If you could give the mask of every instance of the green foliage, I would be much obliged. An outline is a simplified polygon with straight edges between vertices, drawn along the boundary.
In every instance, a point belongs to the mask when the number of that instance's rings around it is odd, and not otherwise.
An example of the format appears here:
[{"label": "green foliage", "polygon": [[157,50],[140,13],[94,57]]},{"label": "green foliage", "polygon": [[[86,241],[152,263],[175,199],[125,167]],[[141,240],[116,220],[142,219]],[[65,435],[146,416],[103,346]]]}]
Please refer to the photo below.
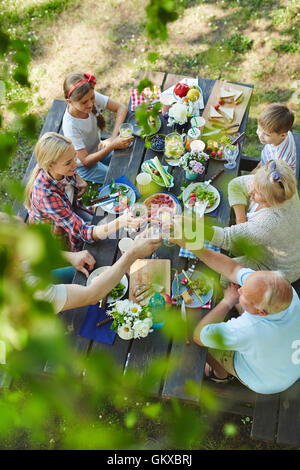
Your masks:
[{"label": "green foliage", "polygon": [[224,46],[229,50],[235,53],[244,53],[251,49],[253,41],[249,38],[245,36],[240,33],[233,33],[230,37],[224,40]]},{"label": "green foliage", "polygon": [[146,8],[146,13],[148,20],[146,27],[146,31],[148,35],[152,40],[159,39],[163,41],[167,39],[167,23],[175,21],[178,17],[178,13],[176,11],[176,0],[150,0],[149,4]]}]

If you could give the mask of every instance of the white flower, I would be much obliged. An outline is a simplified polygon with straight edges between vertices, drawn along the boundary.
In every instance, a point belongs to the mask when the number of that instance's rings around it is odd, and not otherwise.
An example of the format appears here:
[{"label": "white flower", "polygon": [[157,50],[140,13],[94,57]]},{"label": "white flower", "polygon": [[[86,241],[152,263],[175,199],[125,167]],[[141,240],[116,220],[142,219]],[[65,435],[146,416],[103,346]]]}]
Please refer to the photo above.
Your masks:
[{"label": "white flower", "polygon": [[143,338],[147,336],[152,325],[152,320],[149,318],[147,318],[143,320],[138,320],[134,323],[133,328],[133,332],[134,338],[138,338],[141,337]]},{"label": "white flower", "polygon": [[188,110],[186,105],[182,103],[178,102],[177,101],[169,110],[169,118],[177,123],[181,125],[185,124],[187,122],[188,114]]},{"label": "white flower", "polygon": [[125,314],[125,313],[129,312],[131,304],[131,302],[127,299],[124,300],[116,301],[115,306],[116,307],[114,307],[117,312],[121,314]]},{"label": "white flower", "polygon": [[125,340],[129,340],[133,338],[134,333],[130,325],[126,324],[125,324],[118,326],[117,332],[120,338]]},{"label": "white flower", "polygon": [[140,305],[135,303],[130,307],[130,311],[131,313],[134,317],[138,317],[142,309]]}]

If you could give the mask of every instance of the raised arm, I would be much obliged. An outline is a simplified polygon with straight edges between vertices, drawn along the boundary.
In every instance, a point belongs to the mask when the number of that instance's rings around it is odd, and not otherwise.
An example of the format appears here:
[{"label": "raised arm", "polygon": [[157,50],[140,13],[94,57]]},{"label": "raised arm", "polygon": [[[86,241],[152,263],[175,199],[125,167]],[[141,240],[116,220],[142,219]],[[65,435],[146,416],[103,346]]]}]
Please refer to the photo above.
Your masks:
[{"label": "raised arm", "polygon": [[116,263],[92,281],[88,287],[74,284],[70,285],[66,285],[67,293],[67,300],[62,311],[77,307],[96,304],[100,299],[104,297],[119,283],[123,276],[129,269],[133,262],[140,258],[144,258],[152,254],[161,244],[161,239],[145,239],[142,233],[135,238],[134,243],[130,249],[122,255]]}]

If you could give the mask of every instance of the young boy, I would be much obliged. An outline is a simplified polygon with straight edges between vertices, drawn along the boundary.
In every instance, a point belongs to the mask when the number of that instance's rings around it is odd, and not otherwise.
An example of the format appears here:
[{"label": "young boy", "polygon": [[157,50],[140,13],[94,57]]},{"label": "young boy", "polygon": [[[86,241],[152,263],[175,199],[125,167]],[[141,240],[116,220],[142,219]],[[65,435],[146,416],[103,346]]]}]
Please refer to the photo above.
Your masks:
[{"label": "young boy", "polygon": [[292,169],[296,173],[296,146],[291,130],[294,120],[294,115],[286,106],[278,104],[271,104],[265,109],[259,117],[258,120],[257,134],[261,143],[265,145],[261,153],[261,160],[258,167],[264,166],[268,161],[281,159],[285,161]]}]

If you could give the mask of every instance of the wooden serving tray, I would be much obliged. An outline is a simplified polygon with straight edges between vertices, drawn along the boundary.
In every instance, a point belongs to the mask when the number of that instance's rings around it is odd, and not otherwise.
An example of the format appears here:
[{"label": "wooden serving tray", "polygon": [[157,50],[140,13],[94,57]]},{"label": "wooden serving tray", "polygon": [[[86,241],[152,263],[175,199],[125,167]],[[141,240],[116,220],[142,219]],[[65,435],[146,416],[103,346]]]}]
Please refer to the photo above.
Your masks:
[{"label": "wooden serving tray", "polygon": [[140,259],[133,263],[130,269],[129,296],[129,300],[136,301],[134,293],[138,285],[150,285],[154,283],[164,286],[163,292],[170,295],[171,285],[171,261],[168,259]]},{"label": "wooden serving tray", "polygon": [[[241,124],[251,96],[253,88],[238,84],[234,84],[227,82],[217,80],[214,85],[202,115],[206,119],[206,124],[203,133],[205,133],[216,128],[225,127],[234,123],[238,123]],[[234,108],[235,111],[233,121],[224,118],[224,122],[220,122],[209,119],[209,114],[210,106],[214,106],[217,105],[220,99],[220,91],[223,86],[239,91],[243,91],[242,97],[238,103],[224,103],[223,107]],[[233,132],[237,132],[239,128],[237,126]]]}]

